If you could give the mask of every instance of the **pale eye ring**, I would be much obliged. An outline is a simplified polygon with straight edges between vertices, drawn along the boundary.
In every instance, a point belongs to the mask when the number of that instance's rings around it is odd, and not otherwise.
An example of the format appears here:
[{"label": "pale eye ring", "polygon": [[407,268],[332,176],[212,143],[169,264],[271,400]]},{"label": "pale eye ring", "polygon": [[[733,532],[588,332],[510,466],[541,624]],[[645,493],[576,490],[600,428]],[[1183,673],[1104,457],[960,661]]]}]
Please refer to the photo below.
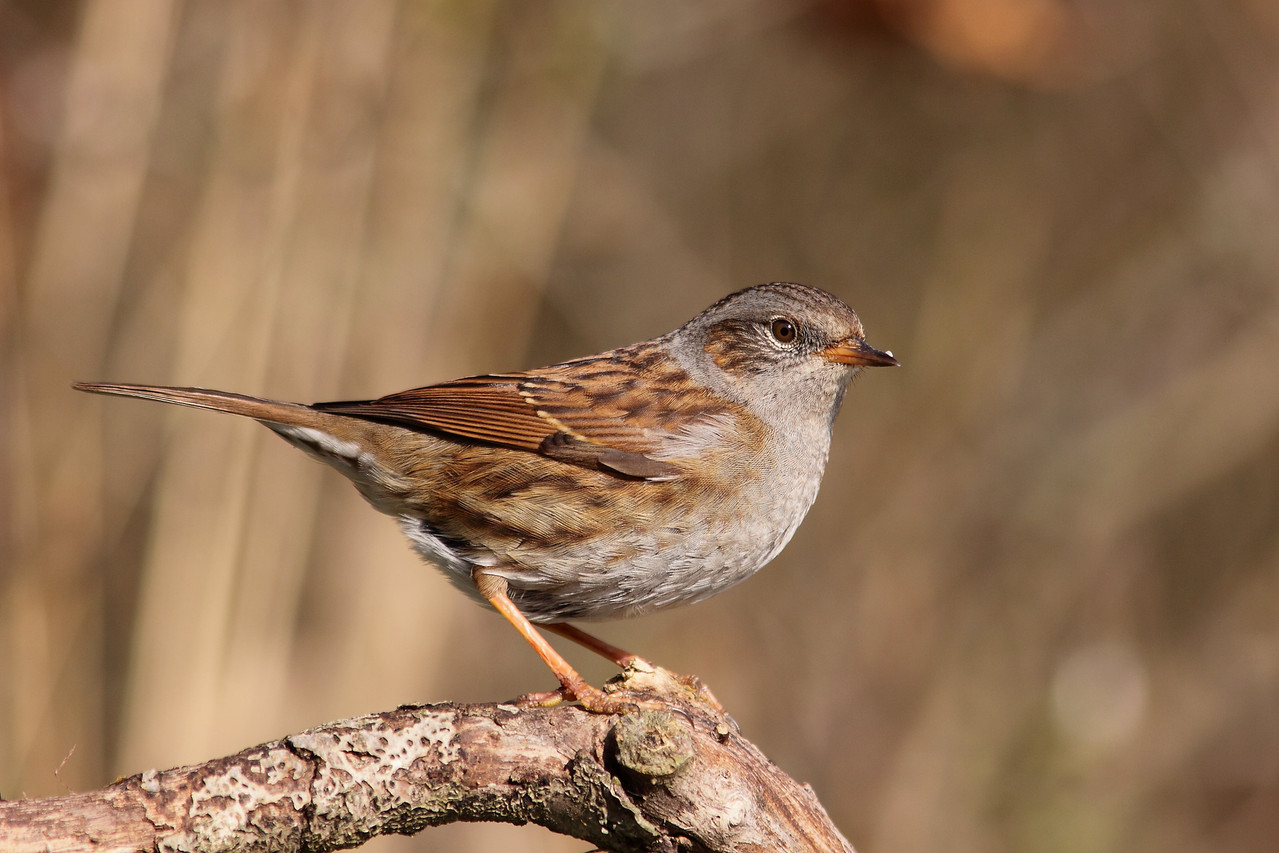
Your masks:
[{"label": "pale eye ring", "polygon": [[772,320],[770,328],[771,334],[778,342],[785,345],[789,345],[794,343],[798,336],[798,330],[794,323],[783,317],[779,317]]}]

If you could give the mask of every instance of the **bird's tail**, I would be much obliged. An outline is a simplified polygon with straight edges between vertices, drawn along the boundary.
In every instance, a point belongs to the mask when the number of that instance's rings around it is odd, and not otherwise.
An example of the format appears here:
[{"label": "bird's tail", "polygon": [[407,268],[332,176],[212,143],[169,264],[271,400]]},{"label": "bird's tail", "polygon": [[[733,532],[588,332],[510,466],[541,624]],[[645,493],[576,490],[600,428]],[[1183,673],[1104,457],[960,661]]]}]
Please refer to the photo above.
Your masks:
[{"label": "bird's tail", "polygon": [[300,404],[262,399],[240,394],[210,389],[96,382],[74,382],[75,389],[93,393],[138,398],[231,413],[270,423],[290,426],[324,428],[331,417]]}]

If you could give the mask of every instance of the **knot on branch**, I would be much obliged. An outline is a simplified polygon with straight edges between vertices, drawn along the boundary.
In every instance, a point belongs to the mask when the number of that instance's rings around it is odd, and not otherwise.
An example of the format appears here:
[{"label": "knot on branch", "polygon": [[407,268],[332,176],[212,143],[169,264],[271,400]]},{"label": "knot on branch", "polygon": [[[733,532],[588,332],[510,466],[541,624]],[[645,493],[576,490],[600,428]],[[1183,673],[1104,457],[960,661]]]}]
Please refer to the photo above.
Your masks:
[{"label": "knot on branch", "polygon": [[687,723],[677,720],[673,714],[664,711],[643,710],[620,718],[611,730],[611,739],[617,764],[640,777],[646,777],[653,781],[679,773],[694,757],[693,735]]}]

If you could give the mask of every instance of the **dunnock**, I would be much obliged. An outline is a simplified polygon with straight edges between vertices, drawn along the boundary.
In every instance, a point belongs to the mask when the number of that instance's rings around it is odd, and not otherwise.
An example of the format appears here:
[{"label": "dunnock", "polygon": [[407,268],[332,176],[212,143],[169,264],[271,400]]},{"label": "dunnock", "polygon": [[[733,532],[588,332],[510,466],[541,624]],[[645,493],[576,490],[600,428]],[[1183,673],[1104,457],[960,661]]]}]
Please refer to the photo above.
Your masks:
[{"label": "dunnock", "polygon": [[866,344],[858,317],[843,301],[824,291],[793,283],[775,283],[744,289],[717,302],[677,330],[649,341],[527,372],[469,377],[370,400],[301,405],[212,390],[84,382],[76,389],[206,408],[255,418],[289,442],[343,473],[375,508],[398,519],[414,548],[468,595],[493,606],[514,625],[553,671],[562,687],[530,701],[574,698],[591,711],[614,712],[628,704],[587,684],[530,623],[536,621],[624,666],[638,659],[565,623],[628,616],[704,599],[741,581],[769,562],[787,543],[815,499],[827,460],[832,425],[850,381],[862,366],[896,366],[895,358]]}]

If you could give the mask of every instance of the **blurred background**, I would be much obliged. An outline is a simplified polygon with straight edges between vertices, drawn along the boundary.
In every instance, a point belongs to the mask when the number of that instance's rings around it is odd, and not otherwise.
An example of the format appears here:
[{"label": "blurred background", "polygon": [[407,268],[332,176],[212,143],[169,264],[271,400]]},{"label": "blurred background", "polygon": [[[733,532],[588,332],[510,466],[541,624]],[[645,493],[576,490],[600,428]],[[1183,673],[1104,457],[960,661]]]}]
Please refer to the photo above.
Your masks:
[{"label": "blurred background", "polygon": [[[783,0],[222,2],[6,0],[0,11],[0,793],[9,799],[97,788],[124,774],[196,762],[322,723],[407,702],[500,700],[553,684],[517,632],[450,589],[344,481],[251,423],[209,413],[72,393],[75,378],[199,385],[300,401],[374,396],[461,375],[540,365],[665,333],[733,289],[770,280],[800,280],[841,294],[904,367],[863,375],[844,404],[822,495],[788,550],[751,581],[700,606],[596,628],[605,639],[706,680],[769,757],[814,789],[860,851],[1272,851],[1279,832],[1279,13],[1275,0]],[[580,851],[583,845],[534,827],[453,826],[371,844],[371,851]],[[608,664],[565,650],[597,684],[613,674]]]}]

